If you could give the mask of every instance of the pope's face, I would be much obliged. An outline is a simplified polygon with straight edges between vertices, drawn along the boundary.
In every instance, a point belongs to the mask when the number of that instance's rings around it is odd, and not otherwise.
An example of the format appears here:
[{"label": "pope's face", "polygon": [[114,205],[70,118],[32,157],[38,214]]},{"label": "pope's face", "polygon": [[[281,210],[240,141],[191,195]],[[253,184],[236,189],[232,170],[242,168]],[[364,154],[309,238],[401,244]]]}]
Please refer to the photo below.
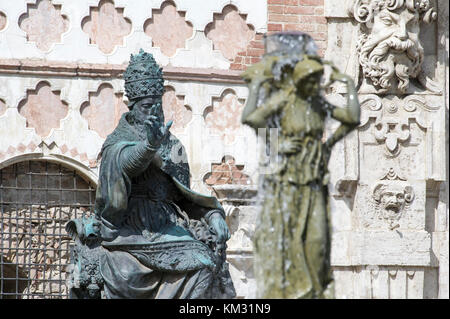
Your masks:
[{"label": "pope's face", "polygon": [[155,116],[160,117],[161,109],[161,105],[162,101],[161,97],[145,97],[137,101],[133,107],[133,109],[136,115],[137,116],[141,119],[145,120],[149,118],[151,116]]}]

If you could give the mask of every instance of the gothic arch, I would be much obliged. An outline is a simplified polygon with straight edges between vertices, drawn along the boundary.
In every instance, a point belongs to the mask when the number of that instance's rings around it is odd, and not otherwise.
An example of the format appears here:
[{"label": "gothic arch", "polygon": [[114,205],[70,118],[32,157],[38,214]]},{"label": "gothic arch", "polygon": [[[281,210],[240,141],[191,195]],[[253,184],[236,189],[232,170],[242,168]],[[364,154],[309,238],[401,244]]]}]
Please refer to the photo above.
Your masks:
[{"label": "gothic arch", "polygon": [[52,155],[25,154],[0,163],[0,275],[2,281],[0,294],[1,298],[16,299],[67,298],[69,293],[66,283],[66,274],[70,261],[72,240],[65,231],[65,225],[71,219],[92,215],[95,200],[96,178],[82,165],[66,158]]}]

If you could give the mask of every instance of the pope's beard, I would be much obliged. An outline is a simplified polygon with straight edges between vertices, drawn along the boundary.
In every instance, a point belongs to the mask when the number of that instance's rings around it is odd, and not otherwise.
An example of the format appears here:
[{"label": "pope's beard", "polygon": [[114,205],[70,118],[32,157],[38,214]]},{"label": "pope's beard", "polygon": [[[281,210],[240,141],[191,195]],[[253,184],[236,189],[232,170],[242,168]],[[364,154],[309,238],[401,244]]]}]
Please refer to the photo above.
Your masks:
[{"label": "pope's beard", "polygon": [[365,76],[371,79],[373,85],[379,89],[380,93],[386,92],[397,82],[397,88],[401,93],[405,93],[409,86],[410,78],[414,78],[418,76],[423,59],[423,49],[418,42],[415,42],[410,39],[405,40],[401,40],[394,36],[381,41],[377,41],[376,37],[363,35],[363,38],[358,42],[363,44],[360,47],[360,61]]}]

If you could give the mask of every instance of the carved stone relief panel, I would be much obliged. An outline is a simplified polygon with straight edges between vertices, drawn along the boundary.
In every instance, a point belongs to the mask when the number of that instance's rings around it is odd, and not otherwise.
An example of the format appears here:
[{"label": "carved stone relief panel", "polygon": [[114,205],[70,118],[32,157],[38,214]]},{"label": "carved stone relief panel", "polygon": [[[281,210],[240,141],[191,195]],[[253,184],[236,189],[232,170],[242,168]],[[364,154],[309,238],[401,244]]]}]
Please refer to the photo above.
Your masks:
[{"label": "carved stone relief panel", "polygon": [[112,53],[115,47],[119,45],[123,45],[123,40],[131,31],[131,21],[123,16],[123,8],[116,8],[112,0],[101,0],[97,7],[90,7],[90,15],[86,17],[82,20],[82,28],[85,33],[89,34],[90,42],[92,44],[96,44],[101,51],[106,54]]},{"label": "carved stone relief panel", "polygon": [[61,14],[61,5],[53,5],[50,0],[37,0],[35,4],[27,4],[27,13],[23,14],[19,19],[19,25],[22,30],[26,32],[28,41],[35,42],[38,48],[43,51],[48,51],[52,48],[53,44],[61,42],[62,34],[69,30],[69,21],[67,17]]},{"label": "carved stone relief panel", "polygon": [[430,120],[434,111],[423,98],[416,96],[409,96],[403,99],[393,96],[382,98],[375,95],[361,95],[360,99],[362,112],[361,117],[361,124],[358,130],[360,145],[360,160],[365,169],[360,172],[360,178],[364,180],[374,179],[373,174],[380,176],[387,167],[392,167],[394,161],[405,172],[406,176],[414,176],[418,178],[425,178],[428,173],[425,163],[431,159],[426,153],[431,143]]},{"label": "carved stone relief panel", "polygon": [[178,48],[184,48],[186,40],[192,37],[193,33],[193,27],[191,23],[185,20],[185,12],[177,11],[175,4],[171,1],[166,1],[162,3],[160,10],[153,10],[152,14],[152,18],[144,22],[144,32],[152,38],[153,46],[159,47],[164,55],[169,56],[173,56]]},{"label": "carved stone relief panel", "polygon": [[397,173],[398,169],[390,168],[388,172],[382,177],[369,185],[362,184],[358,192],[358,200],[356,205],[358,210],[359,227],[363,229],[380,229],[392,231],[396,229],[405,230],[425,230],[425,210],[418,205],[425,202],[425,193],[421,188],[423,183],[415,181],[407,181],[404,177]]},{"label": "carved stone relief panel", "polygon": [[[440,192],[448,188],[447,141],[448,120],[445,113],[448,102],[443,93],[448,66],[448,30],[448,6],[447,2],[432,0],[347,0],[345,9],[341,0],[325,0],[325,14],[328,20],[328,43],[326,56],[357,81],[361,106],[361,124],[355,131],[355,139],[346,139],[336,146],[336,162],[330,162],[330,172],[335,175],[332,191],[333,238],[332,259],[338,298],[435,298],[448,295],[448,269],[446,261],[448,254],[448,195],[442,196]],[[328,92],[346,95],[345,86],[334,85]],[[355,154],[356,160],[348,166],[347,153]],[[440,249],[444,243],[446,247],[442,259]]]},{"label": "carved stone relief panel", "polygon": [[[422,67],[425,57],[423,44],[419,37],[422,23],[430,23],[438,18],[434,4],[429,0],[421,0],[417,1],[411,0],[351,0],[348,13],[360,24],[360,33],[357,44],[357,48],[359,55],[359,62],[362,72],[362,83],[360,92],[364,93],[403,94],[425,88],[431,91],[438,91],[436,84],[426,77]],[[416,79],[420,84],[410,82]]]}]

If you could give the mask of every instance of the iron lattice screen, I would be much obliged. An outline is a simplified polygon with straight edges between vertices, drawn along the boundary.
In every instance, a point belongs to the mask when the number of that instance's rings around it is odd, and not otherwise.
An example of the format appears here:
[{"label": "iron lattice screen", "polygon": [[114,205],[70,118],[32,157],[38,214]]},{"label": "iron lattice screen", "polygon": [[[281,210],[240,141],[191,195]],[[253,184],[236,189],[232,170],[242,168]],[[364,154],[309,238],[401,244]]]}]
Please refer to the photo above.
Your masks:
[{"label": "iron lattice screen", "polygon": [[68,298],[68,292],[66,284],[66,269],[70,261],[71,239],[66,233],[65,224],[71,219],[90,215],[95,200],[95,187],[78,175],[76,171],[57,164],[45,161],[27,161],[12,165],[0,170],[0,299],[31,299],[54,298]]}]

